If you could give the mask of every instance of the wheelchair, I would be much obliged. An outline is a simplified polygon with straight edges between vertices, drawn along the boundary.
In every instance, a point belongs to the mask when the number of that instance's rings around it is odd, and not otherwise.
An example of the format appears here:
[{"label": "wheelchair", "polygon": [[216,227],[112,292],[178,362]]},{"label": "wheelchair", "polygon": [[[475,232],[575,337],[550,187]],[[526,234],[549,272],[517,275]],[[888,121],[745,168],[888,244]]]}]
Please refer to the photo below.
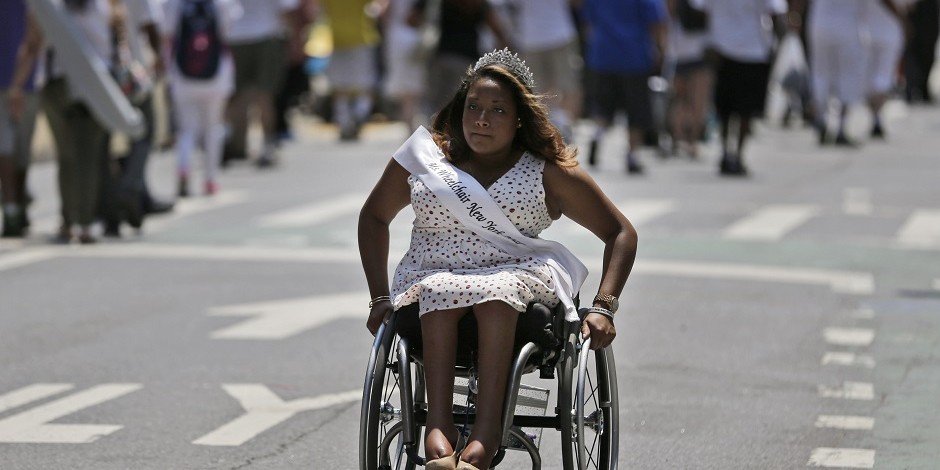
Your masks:
[{"label": "wheelchair", "polygon": [[[495,467],[504,459],[507,450],[527,451],[534,470],[542,468],[539,447],[542,430],[553,429],[559,432],[564,470],[616,469],[618,464],[619,412],[616,372],[612,347],[596,351],[590,350],[590,339],[581,340],[580,321],[566,321],[562,304],[553,310],[534,302],[518,318],[513,357],[504,403],[502,443],[490,467]],[[398,309],[377,331],[366,370],[360,416],[359,458],[361,470],[413,469],[426,463],[421,452],[427,409],[417,303]],[[477,333],[475,316],[469,313],[459,322],[454,397],[454,421],[464,443],[474,422],[476,373],[474,368]],[[549,398],[551,390],[537,388],[522,383],[522,376],[537,371],[541,379],[555,379],[558,385],[553,410]],[[583,320],[587,310],[581,309],[578,316]]]}]

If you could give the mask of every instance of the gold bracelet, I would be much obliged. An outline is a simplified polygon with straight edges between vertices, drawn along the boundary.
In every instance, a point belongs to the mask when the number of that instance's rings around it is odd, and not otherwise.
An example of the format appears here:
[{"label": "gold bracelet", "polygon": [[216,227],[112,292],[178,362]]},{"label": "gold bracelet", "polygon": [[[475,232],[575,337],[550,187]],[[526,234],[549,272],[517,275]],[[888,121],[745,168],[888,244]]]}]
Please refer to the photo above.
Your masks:
[{"label": "gold bracelet", "polygon": [[384,296],[378,296],[370,300],[369,304],[369,308],[370,310],[378,303],[384,301],[391,301],[390,296],[386,295],[382,295]]}]

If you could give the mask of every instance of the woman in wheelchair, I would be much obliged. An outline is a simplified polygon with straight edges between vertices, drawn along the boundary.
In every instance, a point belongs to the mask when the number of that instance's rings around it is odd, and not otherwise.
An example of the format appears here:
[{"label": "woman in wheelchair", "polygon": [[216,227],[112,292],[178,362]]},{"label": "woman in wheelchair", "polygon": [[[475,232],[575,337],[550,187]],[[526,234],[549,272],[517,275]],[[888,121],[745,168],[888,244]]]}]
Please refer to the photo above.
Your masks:
[{"label": "woman in wheelchair", "polygon": [[[428,411],[424,441],[428,469],[488,469],[502,439],[502,411],[518,316],[533,301],[551,307],[564,303],[566,319],[579,318],[573,301],[587,273],[583,265],[560,244],[538,238],[538,234],[563,214],[592,232],[605,243],[603,270],[599,291],[581,327],[582,337],[591,339],[591,349],[605,348],[616,336],[613,319],[619,296],[634,262],[638,237],[632,225],[577,163],[576,150],[566,146],[559,131],[550,123],[543,97],[535,93],[535,81],[524,62],[506,49],[486,54],[468,72],[452,100],[435,116],[431,133],[420,127],[388,164],[361,211],[358,232],[361,259],[372,298],[367,326],[373,335],[394,310],[417,303],[423,342],[423,357]],[[462,450],[452,411],[458,321],[468,313],[476,317],[479,337],[477,360],[478,386],[475,424]],[[388,277],[389,223],[409,203],[416,214],[409,249],[397,267],[390,287]]]}]

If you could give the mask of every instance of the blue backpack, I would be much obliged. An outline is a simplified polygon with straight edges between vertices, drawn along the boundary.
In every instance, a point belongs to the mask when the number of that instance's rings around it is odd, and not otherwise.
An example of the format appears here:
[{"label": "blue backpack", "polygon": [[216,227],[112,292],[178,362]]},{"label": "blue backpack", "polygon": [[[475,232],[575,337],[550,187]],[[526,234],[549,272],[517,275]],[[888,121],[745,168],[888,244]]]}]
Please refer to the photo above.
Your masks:
[{"label": "blue backpack", "polygon": [[216,8],[213,0],[183,0],[181,7],[181,13],[174,47],[177,67],[183,76],[199,80],[207,80],[215,77],[219,68],[224,47],[219,32]]}]

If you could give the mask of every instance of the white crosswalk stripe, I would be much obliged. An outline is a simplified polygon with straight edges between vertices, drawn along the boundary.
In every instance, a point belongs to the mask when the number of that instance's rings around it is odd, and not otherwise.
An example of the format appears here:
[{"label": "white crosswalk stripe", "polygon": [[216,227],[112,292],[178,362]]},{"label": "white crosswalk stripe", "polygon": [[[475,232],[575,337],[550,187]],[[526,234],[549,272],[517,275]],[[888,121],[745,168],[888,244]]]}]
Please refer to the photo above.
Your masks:
[{"label": "white crosswalk stripe", "polygon": [[898,244],[904,247],[919,248],[940,248],[940,210],[932,210],[922,209],[914,212],[897,233],[897,240]]},{"label": "white crosswalk stripe", "polygon": [[724,237],[729,239],[742,240],[776,241],[781,239],[790,232],[803,224],[816,215],[819,211],[818,207],[813,205],[784,205],[769,205],[761,208],[733,224],[724,231]]},{"label": "white crosswalk stripe", "polygon": [[875,337],[875,333],[873,329],[863,328],[833,328],[824,328],[823,333],[826,342],[833,345],[846,346],[867,346],[871,345]]},{"label": "white crosswalk stripe", "polygon": [[818,448],[813,450],[811,456],[807,465],[812,467],[835,468],[848,468],[869,469],[874,467],[875,451],[867,449],[839,448]]},{"label": "white crosswalk stripe", "polygon": [[637,199],[621,202],[616,205],[621,211],[630,221],[635,226],[639,226],[648,223],[648,222],[674,210],[676,205],[673,201],[666,199]]},{"label": "white crosswalk stripe", "polygon": [[822,365],[860,366],[870,369],[875,368],[875,361],[873,357],[869,355],[865,355],[848,352],[826,352],[820,361]]},{"label": "white crosswalk stripe", "polygon": [[826,428],[848,430],[872,430],[874,427],[874,418],[861,416],[845,416],[819,415],[815,424],[816,428]]},{"label": "white crosswalk stripe", "polygon": [[874,393],[873,384],[864,382],[852,382],[846,381],[839,387],[832,387],[821,385],[818,388],[819,396],[823,398],[831,398],[851,400],[874,400]]},{"label": "white crosswalk stripe", "polygon": [[257,225],[263,228],[292,228],[309,226],[348,216],[355,215],[361,208],[365,200],[364,196],[360,194],[349,194],[326,200],[321,200],[266,215],[257,219]]}]

